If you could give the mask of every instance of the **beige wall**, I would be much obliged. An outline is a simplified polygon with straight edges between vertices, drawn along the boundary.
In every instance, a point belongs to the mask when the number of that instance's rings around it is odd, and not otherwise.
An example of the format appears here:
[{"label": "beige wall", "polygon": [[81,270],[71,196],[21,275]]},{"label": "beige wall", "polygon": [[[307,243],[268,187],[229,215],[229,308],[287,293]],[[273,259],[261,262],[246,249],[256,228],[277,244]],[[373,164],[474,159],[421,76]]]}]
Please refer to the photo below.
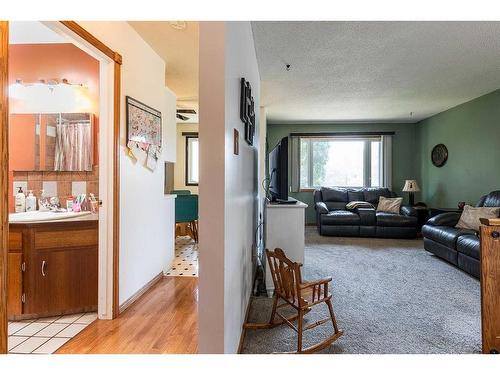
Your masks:
[{"label": "beige wall", "polygon": [[174,190],[190,190],[194,194],[198,194],[198,186],[185,186],[185,173],[186,157],[185,153],[186,145],[186,140],[185,136],[181,136],[183,132],[198,132],[198,124],[177,123],[176,133],[176,161],[174,167]]},{"label": "beige wall", "polygon": [[199,96],[200,125],[199,133],[200,147],[199,246],[199,302],[198,306],[199,322],[198,353],[224,353],[224,237],[225,177],[224,163],[225,155],[225,56],[225,22],[200,22],[200,37]]}]

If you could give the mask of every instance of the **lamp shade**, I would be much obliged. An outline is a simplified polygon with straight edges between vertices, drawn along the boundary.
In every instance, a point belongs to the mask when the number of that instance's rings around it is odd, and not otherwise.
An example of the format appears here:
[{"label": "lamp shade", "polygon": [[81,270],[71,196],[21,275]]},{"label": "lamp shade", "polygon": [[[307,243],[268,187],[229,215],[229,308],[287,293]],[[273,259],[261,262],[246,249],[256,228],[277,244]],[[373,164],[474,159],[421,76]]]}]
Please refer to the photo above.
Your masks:
[{"label": "lamp shade", "polygon": [[406,180],[403,189],[404,192],[416,192],[420,191],[420,189],[416,180]]}]

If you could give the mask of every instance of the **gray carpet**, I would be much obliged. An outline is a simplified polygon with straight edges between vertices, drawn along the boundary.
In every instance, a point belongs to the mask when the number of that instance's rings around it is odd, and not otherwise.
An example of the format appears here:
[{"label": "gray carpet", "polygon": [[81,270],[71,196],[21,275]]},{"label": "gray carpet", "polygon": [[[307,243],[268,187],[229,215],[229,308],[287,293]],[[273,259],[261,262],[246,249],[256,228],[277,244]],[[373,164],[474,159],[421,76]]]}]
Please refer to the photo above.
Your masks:
[{"label": "gray carpet", "polygon": [[[480,329],[480,290],[478,281],[465,273],[425,251],[421,240],[372,239],[320,237],[314,227],[306,227],[304,278],[310,280],[328,276],[333,276],[333,303],[339,327],[344,330],[344,335],[322,353],[479,353],[481,348]],[[296,333],[285,325],[267,330],[247,330],[242,353],[266,353],[296,350]],[[272,299],[263,297],[253,298],[249,316],[249,322],[265,322],[269,317]],[[332,330],[330,323],[305,332],[304,345],[309,345],[331,334]],[[327,306],[322,304],[306,316],[307,322],[327,315]]]}]

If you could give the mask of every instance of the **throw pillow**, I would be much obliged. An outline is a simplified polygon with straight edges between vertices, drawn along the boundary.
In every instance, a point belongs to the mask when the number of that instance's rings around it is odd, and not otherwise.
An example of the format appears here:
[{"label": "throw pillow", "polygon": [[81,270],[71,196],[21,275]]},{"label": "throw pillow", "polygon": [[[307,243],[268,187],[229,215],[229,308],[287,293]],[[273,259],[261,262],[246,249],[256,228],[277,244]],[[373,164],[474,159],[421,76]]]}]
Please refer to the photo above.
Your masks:
[{"label": "throw pillow", "polygon": [[357,208],[374,208],[374,205],[368,202],[362,201],[352,201],[347,204],[346,207],[347,210],[353,210]]},{"label": "throw pillow", "polygon": [[377,207],[377,211],[382,212],[394,213],[398,214],[400,213],[400,209],[403,199],[402,197],[394,198],[388,198],[381,196],[380,195],[379,202],[379,203]]},{"label": "throw pillow", "polygon": [[473,207],[469,205],[465,205],[462,213],[458,223],[457,222],[456,228],[465,229],[471,229],[479,232],[480,222],[479,218],[497,218],[500,213],[500,207]]}]

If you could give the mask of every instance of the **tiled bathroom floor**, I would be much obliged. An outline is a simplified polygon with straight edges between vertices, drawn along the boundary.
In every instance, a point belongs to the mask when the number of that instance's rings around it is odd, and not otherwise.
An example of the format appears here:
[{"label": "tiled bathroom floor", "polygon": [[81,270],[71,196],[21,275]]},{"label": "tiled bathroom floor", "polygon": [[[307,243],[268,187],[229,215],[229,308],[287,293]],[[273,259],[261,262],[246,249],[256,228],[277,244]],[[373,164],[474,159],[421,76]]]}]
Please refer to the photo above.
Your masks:
[{"label": "tiled bathroom floor", "polygon": [[192,238],[188,236],[176,237],[175,248],[175,258],[174,263],[171,269],[167,272],[167,276],[179,276],[198,277],[198,246]]},{"label": "tiled bathroom floor", "polygon": [[8,345],[9,353],[16,354],[52,354],[65,343],[97,319],[97,315],[94,311],[89,313],[83,313],[43,318],[32,320],[13,321],[8,323]]}]

